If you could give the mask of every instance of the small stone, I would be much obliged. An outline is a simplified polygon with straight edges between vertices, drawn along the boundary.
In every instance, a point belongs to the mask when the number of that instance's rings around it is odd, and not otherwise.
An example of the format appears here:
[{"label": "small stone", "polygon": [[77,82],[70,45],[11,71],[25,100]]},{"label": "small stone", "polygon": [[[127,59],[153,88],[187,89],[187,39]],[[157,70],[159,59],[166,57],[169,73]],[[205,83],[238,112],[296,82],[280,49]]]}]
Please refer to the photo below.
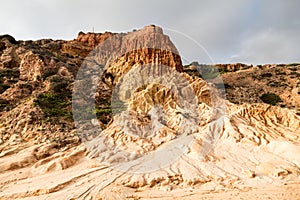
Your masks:
[{"label": "small stone", "polygon": [[99,123],[97,119],[92,119],[91,121],[92,125],[97,126],[99,126]]},{"label": "small stone", "polygon": [[245,172],[244,172],[246,176],[246,177],[250,178],[254,178],[255,176],[255,172],[251,170],[245,170]]}]

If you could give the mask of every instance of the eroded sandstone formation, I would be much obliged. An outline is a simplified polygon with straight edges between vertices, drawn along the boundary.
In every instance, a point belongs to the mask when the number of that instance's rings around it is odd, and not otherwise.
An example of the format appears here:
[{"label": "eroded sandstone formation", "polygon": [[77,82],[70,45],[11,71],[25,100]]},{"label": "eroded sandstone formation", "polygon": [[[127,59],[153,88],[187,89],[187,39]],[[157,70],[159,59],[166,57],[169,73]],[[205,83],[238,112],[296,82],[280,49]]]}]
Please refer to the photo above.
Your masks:
[{"label": "eroded sandstone formation", "polygon": [[[300,118],[297,114],[299,87],[297,80],[300,65],[273,65],[252,67],[241,64],[217,65],[225,84],[228,97],[234,104],[223,98],[222,91],[218,91],[220,84],[215,68],[204,66],[197,72],[197,66],[182,67],[180,56],[176,48],[160,27],[148,26],[143,29],[127,33],[79,33],[76,39],[69,41],[47,39],[35,41],[17,41],[10,36],[0,36],[0,199],[127,199],[158,198],[191,197],[200,198],[197,194],[203,195],[203,191],[242,191],[257,190],[267,185],[285,188],[291,185],[293,197],[299,198],[299,193],[292,184],[299,185],[300,163]],[[259,100],[261,93],[257,88],[275,92],[286,90],[281,96],[287,107],[264,104]],[[73,98],[73,103],[84,105],[95,98],[97,104],[82,109],[74,122],[72,114],[72,95],[76,87],[83,98]],[[264,86],[266,84],[286,76],[286,85]],[[103,77],[92,77],[100,71]],[[289,88],[295,96],[289,96]]]}]

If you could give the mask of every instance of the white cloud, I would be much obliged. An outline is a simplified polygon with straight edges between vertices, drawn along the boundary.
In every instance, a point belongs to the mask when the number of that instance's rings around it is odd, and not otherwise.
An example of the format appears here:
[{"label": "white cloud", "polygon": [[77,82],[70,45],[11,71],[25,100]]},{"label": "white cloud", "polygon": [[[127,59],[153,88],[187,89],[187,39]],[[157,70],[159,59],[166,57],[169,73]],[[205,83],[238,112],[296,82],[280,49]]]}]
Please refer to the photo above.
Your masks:
[{"label": "white cloud", "polygon": [[[15,0],[1,2],[0,23],[0,34],[10,33],[17,39],[58,38],[67,39],[73,39],[79,31],[91,31],[93,26],[97,32],[111,31],[116,32],[127,31],[150,24],[155,24],[182,32],[192,37],[207,50],[215,62],[219,63],[228,61],[256,63],[261,62],[291,62],[300,60],[300,54],[298,48],[300,31],[299,24],[300,14],[299,10],[300,1],[287,0],[283,1],[277,0],[230,0],[226,1],[214,0],[209,1],[199,0],[180,1],[168,0],[161,1],[157,0],[148,1],[134,0],[116,0],[112,1],[96,0],[51,0],[47,1],[33,0],[20,1]],[[203,59],[203,52],[199,52],[199,48],[192,45],[188,45],[181,41],[175,41],[175,43],[182,43],[180,51],[190,59]],[[232,54],[237,56],[231,58]]]},{"label": "white cloud", "polygon": [[244,41],[241,46],[241,51],[236,55],[232,56],[230,62],[240,62],[257,64],[272,63],[282,63],[295,62],[300,61],[299,50],[300,38],[293,32],[286,30],[277,31],[271,29],[258,33],[252,37]]}]

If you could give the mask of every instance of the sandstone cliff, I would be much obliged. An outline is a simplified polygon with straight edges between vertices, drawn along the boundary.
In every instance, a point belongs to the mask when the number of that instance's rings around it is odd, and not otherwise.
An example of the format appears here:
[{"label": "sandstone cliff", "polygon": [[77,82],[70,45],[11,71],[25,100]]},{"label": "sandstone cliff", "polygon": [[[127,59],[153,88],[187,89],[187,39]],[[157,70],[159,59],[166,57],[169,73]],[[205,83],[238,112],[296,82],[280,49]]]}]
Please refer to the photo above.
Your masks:
[{"label": "sandstone cliff", "polygon": [[[221,193],[218,198],[254,190],[250,197],[255,199],[257,194],[275,199],[279,195],[299,199],[300,150],[300,118],[297,114],[299,95],[297,78],[299,71],[299,65],[284,65],[248,66],[241,64],[217,65],[218,69],[204,66],[197,71],[199,65],[183,67],[180,56],[176,48],[160,27],[148,26],[143,29],[127,33],[79,33],[76,39],[69,41],[47,39],[35,41],[17,41],[11,36],[0,36],[0,199],[138,199],[157,198],[168,199],[176,197],[181,198],[212,198],[210,191]],[[277,93],[283,100],[276,105],[270,105],[263,103],[260,97],[265,92]],[[224,97],[223,91],[218,91],[220,78],[218,71],[221,71],[229,102]],[[84,106],[74,122],[72,112],[72,103]],[[277,195],[267,194],[260,190],[267,186],[273,187],[271,191]],[[275,84],[282,78],[286,79],[285,86]],[[73,98],[76,92],[86,98]],[[90,107],[84,107],[92,99],[94,104]],[[98,73],[103,77],[93,77]]]}]

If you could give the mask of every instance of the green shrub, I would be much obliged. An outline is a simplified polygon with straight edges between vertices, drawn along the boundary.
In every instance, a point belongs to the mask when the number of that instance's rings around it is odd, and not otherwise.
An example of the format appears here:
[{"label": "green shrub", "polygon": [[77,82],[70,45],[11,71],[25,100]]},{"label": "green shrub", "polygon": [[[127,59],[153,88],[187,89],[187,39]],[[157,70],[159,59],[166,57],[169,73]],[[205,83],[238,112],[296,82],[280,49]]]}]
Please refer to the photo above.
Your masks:
[{"label": "green shrub", "polygon": [[53,70],[55,69],[51,70],[50,70],[43,73],[41,77],[43,81],[45,81],[47,77],[48,78],[49,77],[57,74],[57,70]]},{"label": "green shrub", "polygon": [[69,80],[66,78],[62,77],[58,75],[54,75],[49,77],[46,79],[50,81],[50,87],[52,91],[60,93],[66,91],[68,87],[69,83]]},{"label": "green shrub", "polygon": [[215,85],[217,89],[224,89],[222,88],[228,89],[232,87],[228,84],[226,83],[216,83]]},{"label": "green shrub", "polygon": [[296,71],[299,70],[295,67],[290,68],[292,67],[288,68],[290,71]]},{"label": "green shrub", "polygon": [[33,90],[33,89],[32,85],[28,82],[27,82],[23,84],[21,84],[20,83],[19,88],[31,90]]},{"label": "green shrub", "polygon": [[64,117],[71,120],[72,116],[71,111],[67,108],[69,104],[70,105],[67,94],[63,93],[60,93],[49,92],[41,94],[40,94],[34,102],[34,106],[38,106],[42,109],[45,118],[55,118]]},{"label": "green shrub", "polygon": [[294,75],[298,77],[300,77],[300,73],[296,72],[297,71],[293,71],[289,73],[291,74],[289,75]]},{"label": "green shrub", "polygon": [[112,109],[109,107],[99,108],[99,107],[95,109],[94,112],[96,115],[99,121],[100,120],[102,123],[107,124],[109,122],[112,116]]},{"label": "green shrub", "polygon": [[4,99],[0,98],[0,111],[1,111],[8,105],[8,101]]},{"label": "green shrub", "polygon": [[20,73],[19,69],[3,69],[5,70],[0,70],[0,78],[4,77],[11,78],[18,78],[20,74]]},{"label": "green shrub", "polygon": [[291,63],[286,66],[296,66],[300,65],[300,63]]},{"label": "green shrub", "polygon": [[273,93],[266,93],[264,94],[259,98],[263,101],[263,102],[271,105],[275,105],[279,102],[282,102],[281,98],[277,95]]},{"label": "green shrub", "polygon": [[198,66],[197,67],[197,68],[200,73],[202,77],[202,78],[207,79],[214,79],[219,76],[223,73],[227,73],[226,72],[221,70],[220,72],[219,69],[213,65],[200,65]]},{"label": "green shrub", "polygon": [[275,82],[270,82],[267,84],[271,87],[282,87],[287,86],[287,84],[278,82],[279,81],[273,81]]},{"label": "green shrub", "polygon": [[1,94],[7,90],[10,86],[6,84],[0,83],[0,94]]},{"label": "green shrub", "polygon": [[204,73],[200,75],[205,79],[214,79],[218,77],[219,75],[220,77],[220,72],[214,72],[210,73]]},{"label": "green shrub", "polygon": [[96,108],[94,111],[95,114],[98,115],[107,114],[107,115],[112,113],[112,112],[111,108]]},{"label": "green shrub", "polygon": [[263,78],[272,77],[273,76],[272,73],[265,73],[260,76]]}]

